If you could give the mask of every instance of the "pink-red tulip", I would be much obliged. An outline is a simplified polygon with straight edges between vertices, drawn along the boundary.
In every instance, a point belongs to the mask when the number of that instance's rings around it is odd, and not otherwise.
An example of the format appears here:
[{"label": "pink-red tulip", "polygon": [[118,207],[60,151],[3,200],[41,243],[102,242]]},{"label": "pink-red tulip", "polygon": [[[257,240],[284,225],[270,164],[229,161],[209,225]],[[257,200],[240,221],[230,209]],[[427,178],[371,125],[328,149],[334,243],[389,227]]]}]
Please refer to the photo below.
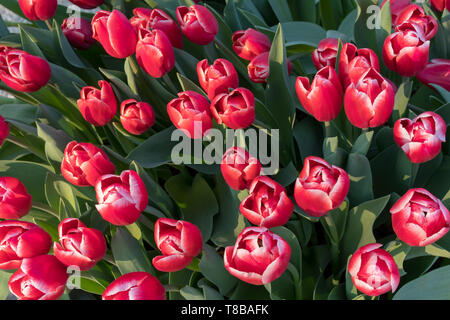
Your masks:
[{"label": "pink-red tulip", "polygon": [[0,177],[0,219],[19,219],[27,215],[31,208],[32,204],[32,197],[28,192],[26,188],[17,178],[11,177],[4,177]]},{"label": "pink-red tulip", "polygon": [[33,223],[23,221],[11,220],[0,222],[0,269],[6,270],[13,269],[18,269],[24,258],[29,258],[45,254],[47,254],[51,248],[52,240],[49,234],[37,225]]},{"label": "pink-red tulip", "polygon": [[310,156],[305,159],[303,168],[296,182],[294,194],[296,202],[300,208],[310,215],[316,217],[322,216],[339,207],[345,199],[349,190],[350,181],[347,173],[341,168],[329,164],[324,160],[318,157]]},{"label": "pink-red tulip", "polygon": [[435,84],[440,86],[449,91],[450,91],[450,60],[444,59],[433,59],[427,64],[423,70],[416,74],[417,79],[431,88],[431,84]]},{"label": "pink-red tulip", "polygon": [[138,135],[142,134],[150,128],[155,122],[155,114],[153,109],[148,103],[142,102],[138,102],[133,99],[129,99],[122,102],[120,109],[120,119],[121,123],[125,130],[133,134]]},{"label": "pink-red tulip", "polygon": [[228,93],[228,88],[237,88],[239,84],[239,81],[237,73],[232,63],[225,59],[220,58],[215,60],[213,64],[209,66],[207,59],[200,61],[197,65],[197,72],[200,84],[207,94],[209,99],[213,100],[215,96],[221,93]]},{"label": "pink-red tulip", "polygon": [[192,262],[193,258],[201,252],[203,244],[203,239],[200,231],[198,227],[190,222],[165,218],[161,218],[156,221],[154,236],[155,242],[162,255],[154,257],[152,261],[153,266],[158,270],[164,272],[175,272],[184,269]]},{"label": "pink-red tulip", "polygon": [[103,293],[102,298],[104,300],[166,300],[166,294],[163,286],[157,278],[146,272],[133,272],[121,276],[111,283]]},{"label": "pink-red tulip", "polygon": [[354,45],[350,43],[347,43],[343,45],[339,59],[339,76],[341,80],[344,90],[352,83],[356,84],[361,77],[369,68],[373,68],[377,71],[379,71],[379,61],[377,56],[373,50],[366,48],[359,49]]},{"label": "pink-red tulip", "polygon": [[99,6],[104,3],[104,0],[69,0],[69,1],[83,9],[93,9]]},{"label": "pink-red tulip", "polygon": [[327,38],[320,41],[317,49],[314,50],[312,54],[312,59],[315,66],[318,70],[322,69],[323,67],[330,66],[334,69],[336,63],[338,47],[338,39],[334,38]]},{"label": "pink-red tulip", "polygon": [[[392,25],[395,26],[395,23],[397,18],[401,12],[411,4],[411,0],[390,0],[390,7],[391,11]],[[388,0],[383,0],[382,5],[381,3],[381,8],[383,8],[383,7],[387,1]]]},{"label": "pink-red tulip", "polygon": [[131,170],[125,170],[119,176],[111,174],[104,175],[99,178],[95,186],[96,194],[98,203],[96,207],[101,216],[107,221],[115,225],[128,225],[134,223],[140,216],[148,204],[148,196],[146,188],[142,180],[136,172]]},{"label": "pink-red tulip", "polygon": [[147,29],[151,29],[148,25],[151,13],[152,13],[152,9],[139,7],[134,9],[133,10],[133,17],[129,19],[129,20],[133,27],[136,33],[138,33],[139,29],[142,28]]},{"label": "pink-red tulip", "polygon": [[397,28],[399,27],[405,22],[412,23],[419,27],[423,36],[424,36],[425,40],[429,40],[434,37],[438,29],[438,25],[436,21],[432,16],[426,15],[423,8],[417,5],[413,4],[405,8],[398,17],[396,21]]},{"label": "pink-red tulip", "polygon": [[281,276],[286,269],[289,263],[291,253],[291,249],[288,243],[278,235],[263,227],[248,227],[241,232],[238,237],[235,245],[227,247],[224,254],[224,265],[230,274],[245,282],[255,285],[263,285],[272,282]]},{"label": "pink-red tulip", "polygon": [[49,20],[55,15],[57,7],[57,0],[19,0],[19,5],[23,13],[28,19],[33,21],[38,20]]},{"label": "pink-red tulip", "polygon": [[110,84],[102,79],[98,83],[100,89],[91,86],[83,87],[80,93],[80,99],[76,102],[84,119],[95,126],[103,126],[110,122],[116,113],[117,111],[117,101],[113,90]]},{"label": "pink-red tulip", "polygon": [[447,9],[447,11],[450,11],[450,0],[430,0],[431,3],[433,7],[437,10],[441,12],[445,10],[443,9]]},{"label": "pink-red tulip", "polygon": [[269,38],[264,34],[252,28],[248,28],[247,30],[240,30],[235,32],[232,37],[233,44],[233,48],[236,54],[243,59],[247,60],[251,60],[260,54],[266,52],[270,51],[271,46],[271,42]]},{"label": "pink-red tulip", "polygon": [[[269,52],[265,52],[257,56],[248,64],[247,68],[249,77],[252,82],[259,83],[266,83],[267,79],[269,75]],[[287,61],[288,74],[291,74],[292,70],[292,64],[288,59]]]},{"label": "pink-red tulip", "polygon": [[91,23],[87,20],[83,18],[77,17],[68,17],[62,22],[61,29],[71,45],[76,48],[85,50],[90,48],[95,42],[93,35]]},{"label": "pink-red tulip", "polygon": [[319,70],[315,76],[313,81],[310,86],[310,80],[306,77],[297,77],[295,88],[298,98],[305,109],[318,121],[330,121],[336,118],[339,114],[342,107],[342,97],[343,99],[342,86],[334,68],[328,66]]},{"label": "pink-red tulip", "polygon": [[386,251],[381,248],[383,244],[373,243],[364,246],[358,249],[352,256],[349,262],[348,269],[355,287],[364,294],[371,296],[377,296],[390,291],[394,292],[398,287],[400,280],[400,276],[398,268],[392,256]]},{"label": "pink-red tulip", "polygon": [[9,136],[10,130],[8,123],[5,120],[1,115],[0,118],[0,146],[2,145],[5,139]]},{"label": "pink-red tulip", "polygon": [[189,7],[183,6],[176,7],[176,17],[183,33],[191,42],[200,45],[206,45],[213,41],[218,31],[218,24],[214,15],[206,7],[199,5],[194,5]]},{"label": "pink-red tulip", "polygon": [[394,138],[399,147],[403,150],[412,163],[421,163],[429,161],[438,155],[441,150],[441,145],[446,139],[446,124],[442,117],[434,112],[429,111],[421,114],[412,120],[404,118],[397,120],[394,126]]}]

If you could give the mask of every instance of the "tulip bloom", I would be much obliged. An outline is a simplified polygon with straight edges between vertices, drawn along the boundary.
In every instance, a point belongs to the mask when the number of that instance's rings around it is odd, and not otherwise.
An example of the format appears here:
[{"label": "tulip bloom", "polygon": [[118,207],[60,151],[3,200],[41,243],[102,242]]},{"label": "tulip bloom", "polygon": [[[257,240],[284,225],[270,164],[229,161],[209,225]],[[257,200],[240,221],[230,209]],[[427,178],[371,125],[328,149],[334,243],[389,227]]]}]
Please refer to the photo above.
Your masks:
[{"label": "tulip bloom", "polygon": [[60,244],[55,242],[53,247],[56,258],[66,266],[77,266],[83,271],[88,270],[95,266],[96,263],[102,259],[106,252],[106,240],[102,233],[98,230],[86,227],[79,219],[73,218],[67,218],[60,222],[58,228],[59,240]]},{"label": "tulip bloom", "polygon": [[57,7],[57,0],[19,0],[19,5],[23,13],[28,19],[33,21],[40,20],[49,20],[55,15]]},{"label": "tulip bloom", "polygon": [[313,217],[320,217],[337,208],[341,205],[348,193],[350,184],[348,174],[341,168],[329,164],[324,160],[318,157],[310,156],[305,159],[303,168],[296,182],[294,194],[296,202],[300,208]]},{"label": "tulip bloom", "polygon": [[99,6],[104,3],[104,0],[69,0],[69,1],[83,9],[93,9]]},{"label": "tulip bloom", "polygon": [[[249,77],[252,82],[259,83],[266,83],[267,79],[269,75],[269,58],[270,52],[265,52],[255,57],[247,66],[248,72]],[[288,59],[287,61],[288,74],[291,74],[292,70],[292,64]]]},{"label": "tulip bloom", "polygon": [[[411,0],[390,0],[390,7],[391,11],[392,25],[395,26],[395,21],[396,23],[397,18],[401,12],[411,4]],[[388,0],[383,0],[382,5],[381,3],[381,8],[383,8],[383,7],[387,1]]]},{"label": "tulip bloom", "polygon": [[398,17],[396,21],[397,28],[399,27],[405,22],[412,23],[420,28],[425,40],[429,40],[434,37],[438,29],[438,25],[433,17],[425,14],[423,8],[417,5],[412,4],[402,11]]},{"label": "tulip bloom", "polygon": [[450,11],[450,0],[430,0],[431,3],[434,8],[439,11],[442,12],[445,10],[443,9],[447,9],[447,11]]},{"label": "tulip bloom", "polygon": [[10,130],[8,123],[5,120],[1,115],[0,118],[0,146],[2,145],[5,139],[9,136]]},{"label": "tulip bloom", "polygon": [[247,60],[251,60],[260,54],[270,51],[271,46],[271,42],[269,38],[264,34],[252,28],[248,28],[247,30],[240,30],[235,32],[232,37],[233,44],[233,48],[236,54],[243,59]]},{"label": "tulip bloom", "polygon": [[305,109],[318,121],[330,121],[334,119],[339,115],[342,105],[342,96],[343,96],[341,83],[333,67],[327,66],[318,71],[311,85],[307,77],[297,77],[295,88],[298,98]]},{"label": "tulip bloom", "polygon": [[255,102],[253,93],[249,90],[245,88],[237,88],[228,94],[224,93],[217,95],[213,100],[211,104],[211,113],[219,125],[223,123],[230,128],[235,129],[247,128],[249,126],[255,121]]},{"label": "tulip bloom", "polygon": [[131,170],[125,170],[119,176],[111,174],[107,174],[100,177],[95,185],[96,195],[98,203],[96,207],[101,216],[107,221],[115,225],[128,225],[133,223],[140,217],[141,213],[146,207],[148,203],[148,196],[146,188],[142,180],[136,172]]},{"label": "tulip bloom", "polygon": [[19,219],[27,215],[30,210],[32,206],[32,197],[28,192],[25,186],[17,179],[13,177],[6,177],[2,176],[4,177],[0,177],[0,219]]},{"label": "tulip bloom", "polygon": [[176,23],[167,13],[162,10],[158,9],[153,9],[149,17],[148,23],[148,27],[152,29],[152,30],[156,29],[164,32],[164,33],[168,38],[173,46],[181,50],[183,43],[182,33],[179,27]]},{"label": "tulip bloom", "polygon": [[334,69],[336,63],[338,47],[338,39],[332,38],[327,38],[320,41],[317,49],[314,50],[312,54],[312,59],[315,66],[318,70],[322,69],[323,67],[330,66]]},{"label": "tulip bloom", "polygon": [[412,120],[405,118],[397,120],[394,126],[394,139],[399,146],[405,153],[412,163],[424,163],[436,157],[441,152],[441,145],[446,139],[446,124],[442,117],[435,113],[430,111],[421,114]]},{"label": "tulip bloom", "polygon": [[223,155],[221,166],[221,172],[227,184],[234,190],[243,190],[249,187],[252,180],[260,175],[261,169],[261,165],[258,159],[250,155],[246,150],[239,147],[231,147]]},{"label": "tulip bloom", "polygon": [[146,8],[138,8],[140,7],[133,9],[133,17],[129,19],[129,20],[133,27],[137,34],[140,28],[149,29],[148,23],[150,16],[152,12],[152,9]]},{"label": "tulip bloom", "polygon": [[132,272],[119,277],[110,284],[103,293],[102,300],[166,300],[166,294],[163,286],[157,278],[146,272]]},{"label": "tulip bloom", "polygon": [[129,132],[136,135],[140,135],[146,131],[155,123],[155,115],[152,107],[148,103],[142,102],[138,102],[133,99],[129,99],[122,102],[120,109],[120,120],[124,128]]},{"label": "tulip bloom", "polygon": [[35,257],[23,259],[19,270],[12,275],[8,283],[10,292],[14,294],[19,300],[57,300],[64,292],[66,283],[68,279],[67,269],[55,256],[49,255],[41,255]]},{"label": "tulip bloom", "polygon": [[200,84],[207,94],[209,99],[213,100],[215,96],[221,93],[228,93],[228,88],[237,88],[239,84],[239,81],[237,73],[232,63],[225,59],[219,58],[211,65],[209,65],[207,59],[200,61],[197,65],[197,72]]},{"label": "tulip bloom", "polygon": [[167,218],[159,218],[156,222],[154,236],[156,245],[163,255],[154,257],[152,263],[157,270],[165,272],[175,272],[184,269],[192,262],[193,258],[201,252],[203,244],[203,239],[199,228],[195,225],[186,221],[169,219]]},{"label": "tulip bloom", "polygon": [[188,137],[195,139],[202,138],[206,131],[212,128],[212,121],[210,111],[210,105],[207,99],[202,95],[194,91],[186,91],[178,93],[178,97],[170,101],[167,106],[167,111],[172,122],[176,127],[183,130]]},{"label": "tulip bloom", "polygon": [[179,24],[184,35],[192,42],[199,45],[206,45],[213,41],[218,31],[218,24],[215,17],[206,7],[199,5],[194,5],[189,7],[183,6],[176,7],[176,16]]},{"label": "tulip bloom", "polygon": [[351,83],[356,84],[361,77],[368,69],[373,68],[379,72],[379,61],[377,56],[373,50],[366,48],[359,49],[354,45],[350,43],[345,43],[341,51],[341,54],[339,60],[339,75],[342,84],[345,90]]},{"label": "tulip bloom", "polygon": [[83,18],[75,17],[67,17],[63,22],[61,26],[63,32],[69,42],[73,47],[84,50],[89,49],[95,42],[92,31],[91,22]]},{"label": "tulip bloom", "polygon": [[249,190],[249,196],[242,201],[240,205],[240,212],[252,223],[258,226],[269,228],[281,226],[287,223],[292,214],[294,208],[294,204],[288,197],[285,188],[275,181],[266,176],[260,176],[252,180]]},{"label": "tulip bloom", "polygon": [[350,122],[355,126],[359,128],[371,128],[379,126],[387,122],[393,110],[395,97],[394,90],[388,81],[385,80],[375,69],[371,68],[364,74],[356,84],[351,83],[345,93],[344,102],[345,112]]},{"label": "tulip bloom", "polygon": [[106,52],[111,56],[117,58],[125,58],[134,54],[136,50],[137,36],[132,25],[123,13],[118,10],[114,10],[110,12],[103,10],[99,10],[92,19],[93,38],[101,43]]},{"label": "tulip bloom", "polygon": [[38,90],[47,84],[51,77],[51,70],[47,61],[39,57],[29,54],[24,51],[3,46],[0,46],[0,78],[6,85],[15,90],[23,92],[33,92]]},{"label": "tulip bloom", "polygon": [[364,246],[358,249],[352,256],[349,262],[348,269],[355,287],[364,294],[371,296],[377,296],[390,291],[395,292],[400,282],[400,276],[398,268],[392,256],[386,251],[380,248],[383,244],[373,243]]},{"label": "tulip bloom", "polygon": [[139,40],[136,49],[136,57],[139,65],[151,76],[155,78],[160,78],[173,68],[175,64],[175,57],[172,45],[170,41],[163,31],[157,29],[150,31],[142,28],[138,30],[139,36]]},{"label": "tulip bloom", "polygon": [[450,60],[444,59],[433,59],[427,64],[423,70],[419,72],[416,76],[419,81],[425,84],[430,87],[431,84],[435,84],[440,86],[449,91],[450,91],[450,83],[449,79],[450,75]]},{"label": "tulip bloom", "polygon": [[45,254],[47,254],[51,248],[52,240],[49,234],[37,225],[33,223],[22,221],[9,220],[0,222],[0,269],[6,270],[19,268],[24,258],[29,258]]},{"label": "tulip bloom", "polygon": [[227,247],[224,254],[224,265],[230,274],[245,282],[255,285],[263,285],[272,282],[281,276],[286,269],[289,263],[291,253],[291,249],[288,243],[278,235],[263,227],[248,227],[241,232],[238,237],[235,245]]},{"label": "tulip bloom", "polygon": [[98,82],[100,89],[90,86],[84,87],[80,93],[80,99],[76,102],[84,119],[95,126],[103,126],[110,122],[116,113],[117,109],[117,101],[113,90],[110,84],[102,79]]}]

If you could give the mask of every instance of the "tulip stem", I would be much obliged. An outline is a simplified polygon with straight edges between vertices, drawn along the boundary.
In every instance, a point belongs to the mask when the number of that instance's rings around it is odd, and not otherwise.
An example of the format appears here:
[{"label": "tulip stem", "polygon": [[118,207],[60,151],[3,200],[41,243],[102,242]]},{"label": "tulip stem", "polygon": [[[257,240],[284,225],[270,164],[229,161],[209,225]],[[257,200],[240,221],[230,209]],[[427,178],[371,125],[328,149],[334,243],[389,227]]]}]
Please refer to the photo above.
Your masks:
[{"label": "tulip stem", "polygon": [[49,30],[50,31],[52,31],[53,28],[52,25],[49,20],[45,20],[45,23],[47,27]]},{"label": "tulip stem", "polygon": [[176,292],[180,291],[180,287],[179,287],[175,285],[164,285],[164,288],[166,292]]},{"label": "tulip stem", "polygon": [[299,273],[296,267],[291,263],[289,263],[287,268],[289,271],[293,279],[295,288],[296,298],[298,300],[302,299],[301,298],[300,281],[301,281]]}]

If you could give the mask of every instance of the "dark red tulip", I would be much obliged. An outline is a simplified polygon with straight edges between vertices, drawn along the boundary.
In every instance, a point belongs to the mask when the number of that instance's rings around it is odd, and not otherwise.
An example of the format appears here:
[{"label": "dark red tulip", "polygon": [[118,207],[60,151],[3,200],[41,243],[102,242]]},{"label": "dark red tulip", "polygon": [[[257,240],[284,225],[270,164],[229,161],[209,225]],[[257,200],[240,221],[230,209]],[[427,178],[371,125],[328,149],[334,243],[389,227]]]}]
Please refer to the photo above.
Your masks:
[{"label": "dark red tulip", "polygon": [[17,178],[11,177],[4,177],[0,177],[0,219],[19,219],[27,215],[30,210],[32,206],[32,197],[28,192],[26,188]]},{"label": "dark red tulip", "polygon": [[313,51],[312,58],[314,64],[318,71],[324,67],[329,66],[334,68],[336,63],[338,47],[338,39],[332,38],[326,38],[319,42],[318,48]]},{"label": "dark red tulip", "polygon": [[83,18],[77,17],[67,17],[63,22],[61,26],[63,32],[71,45],[76,48],[85,50],[90,48],[95,42],[93,35],[91,23],[87,20]]},{"label": "dark red tulip", "polygon": [[[247,66],[248,72],[249,77],[252,82],[259,83],[266,83],[267,79],[269,75],[269,52],[265,52],[255,57]],[[292,64],[288,59],[287,61],[288,73],[291,74],[292,70]]]},{"label": "dark red tulip", "polygon": [[422,34],[426,40],[432,39],[435,35],[438,29],[438,25],[436,21],[432,16],[426,15],[423,8],[415,4],[411,4],[401,12],[396,21],[396,26],[402,30],[401,26],[404,22],[413,23],[421,29]]},{"label": "dark red tulip", "polygon": [[339,77],[344,88],[345,89],[352,83],[356,84],[361,77],[369,68],[374,68],[378,73],[380,69],[379,65],[379,61],[377,56],[373,50],[366,48],[359,49],[354,45],[350,43],[343,44],[343,46],[339,60]]},{"label": "dark red tulip", "polygon": [[206,7],[199,5],[194,5],[189,7],[183,6],[176,7],[176,16],[179,24],[184,35],[192,42],[199,45],[207,45],[213,41],[218,31],[218,24],[214,15]]},{"label": "dark red tulip", "polygon": [[251,60],[260,54],[266,52],[270,51],[271,46],[271,42],[269,38],[264,34],[252,28],[248,28],[247,30],[240,30],[235,32],[232,37],[233,45],[233,49],[240,58],[247,60]]},{"label": "dark red tulip", "polygon": [[435,84],[440,86],[449,91],[450,91],[450,60],[444,59],[433,59],[427,64],[423,70],[416,74],[417,79],[421,82],[434,89],[434,87],[431,87],[431,84]]},{"label": "dark red tulip", "polygon": [[0,146],[3,145],[4,140],[9,136],[10,130],[8,123],[5,120],[1,115],[0,118]]},{"label": "dark red tulip", "polygon": [[57,7],[57,0],[19,0],[19,5],[23,13],[28,19],[33,21],[38,20],[49,20],[55,15]]},{"label": "dark red tulip", "polygon": [[220,58],[215,60],[213,64],[209,66],[207,59],[200,61],[197,65],[197,72],[200,84],[207,94],[209,99],[213,100],[215,96],[221,93],[228,93],[228,89],[231,88],[233,89],[238,87],[239,81],[237,73],[232,63],[225,59]]},{"label": "dark red tulip", "polygon": [[84,119],[95,126],[103,126],[110,122],[116,113],[117,111],[117,101],[113,90],[110,84],[103,80],[98,81],[100,89],[90,86],[84,87],[81,91],[80,98],[77,102],[80,111]]},{"label": "dark red tulip", "polygon": [[132,272],[121,276],[112,282],[103,293],[102,300],[166,300],[166,294],[163,286],[157,278],[146,272]]},{"label": "dark red tulip", "polygon": [[99,6],[104,3],[104,0],[69,0],[69,1],[83,9],[93,9]]},{"label": "dark red tulip", "polygon": [[231,147],[223,155],[221,166],[221,172],[226,182],[232,189],[241,190],[248,188],[253,179],[259,176],[262,167],[258,159],[250,155],[245,149],[238,147]]},{"label": "dark red tulip", "polygon": [[122,102],[120,109],[120,119],[121,123],[125,130],[135,135],[139,135],[147,131],[155,122],[155,116],[153,108],[147,103],[143,102],[138,102],[133,99],[129,99]]}]

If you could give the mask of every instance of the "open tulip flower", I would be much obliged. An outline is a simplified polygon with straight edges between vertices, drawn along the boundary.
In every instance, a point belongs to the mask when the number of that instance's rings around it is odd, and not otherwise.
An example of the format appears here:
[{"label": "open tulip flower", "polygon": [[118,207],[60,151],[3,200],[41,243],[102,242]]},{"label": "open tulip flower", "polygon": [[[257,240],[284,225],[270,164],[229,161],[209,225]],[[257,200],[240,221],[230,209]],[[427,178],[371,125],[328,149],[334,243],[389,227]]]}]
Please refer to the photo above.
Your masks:
[{"label": "open tulip flower", "polygon": [[128,273],[118,278],[109,285],[103,293],[102,298],[104,300],[166,300],[166,294],[163,286],[156,277],[146,272],[131,272],[133,273]]},{"label": "open tulip flower", "polygon": [[339,75],[342,84],[345,90],[351,83],[356,84],[361,77],[368,69],[373,68],[379,72],[379,61],[377,56],[373,50],[367,48],[363,48],[359,49],[354,45],[350,43],[347,43],[343,45],[341,54],[339,60]]},{"label": "open tulip flower", "polygon": [[[395,25],[397,18],[402,12],[405,9],[410,5],[411,5],[411,0],[389,0],[390,4],[392,25],[395,26]],[[383,7],[388,0],[384,0],[381,4],[381,8],[383,8]]]},{"label": "open tulip flower", "polygon": [[233,48],[237,55],[243,59],[251,61],[254,58],[260,54],[270,51],[271,46],[271,42],[269,38],[264,34],[254,29],[250,28],[246,30],[240,30],[235,32],[232,37],[233,44]]},{"label": "open tulip flower", "polygon": [[250,155],[246,150],[239,147],[231,147],[223,155],[221,166],[221,172],[226,182],[232,189],[241,190],[248,188],[253,179],[259,176],[261,171],[262,166],[258,159]]},{"label": "open tulip flower", "polygon": [[336,64],[338,47],[338,39],[334,38],[327,38],[320,41],[317,49],[314,50],[312,56],[313,62],[318,71],[324,67],[329,66],[334,68]]},{"label": "open tulip flower", "polygon": [[209,99],[212,100],[216,96],[221,93],[228,93],[228,88],[237,88],[239,84],[239,81],[237,73],[232,63],[225,59],[219,59],[215,60],[213,64],[209,66],[207,59],[204,59],[197,64],[197,72],[200,84],[207,94]]},{"label": "open tulip flower", "polygon": [[425,15],[423,8],[417,5],[412,4],[404,9],[401,13],[396,20],[397,27],[400,27],[404,22],[408,22],[414,24],[420,28],[423,35],[426,40],[432,39],[435,35],[438,29],[438,25],[435,19],[429,15]]},{"label": "open tulip flower", "polygon": [[180,6],[176,9],[176,16],[184,36],[194,43],[200,45],[206,45],[212,42],[218,32],[218,24],[216,19],[209,9],[200,5],[194,5],[190,7]]}]

